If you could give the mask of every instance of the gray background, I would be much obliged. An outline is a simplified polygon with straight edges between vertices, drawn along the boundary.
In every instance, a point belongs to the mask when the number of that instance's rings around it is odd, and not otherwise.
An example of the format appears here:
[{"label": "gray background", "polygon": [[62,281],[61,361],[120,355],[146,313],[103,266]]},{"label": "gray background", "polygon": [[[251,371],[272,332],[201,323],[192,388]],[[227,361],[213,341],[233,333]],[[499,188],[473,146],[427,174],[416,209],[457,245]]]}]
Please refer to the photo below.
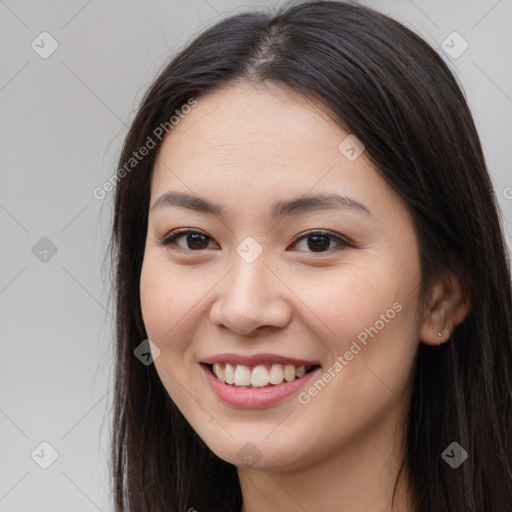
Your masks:
[{"label": "gray background", "polygon": [[[215,20],[251,8],[277,6],[280,2],[237,2],[229,0],[117,1],[44,1],[0,0],[0,30],[2,45],[0,70],[1,154],[0,219],[1,236],[0,295],[0,318],[2,349],[0,364],[0,511],[111,511],[107,472],[112,372],[112,308],[104,259],[110,224],[112,192],[102,202],[91,195],[115,171],[121,143],[144,91],[171,54],[188,39]],[[511,246],[512,192],[511,153],[512,113],[512,0],[435,1],[419,0],[383,0],[361,2],[387,13],[425,37],[442,54],[460,80],[474,115],[503,213],[508,242]],[[445,54],[441,44],[455,30],[470,44],[467,50],[455,59]],[[33,41],[48,50],[50,41],[39,36],[45,30],[58,42],[58,49],[45,60],[30,46]],[[52,450],[41,442],[48,442],[59,455],[46,470],[40,466],[52,462]],[[460,42],[446,43],[459,50]]]}]

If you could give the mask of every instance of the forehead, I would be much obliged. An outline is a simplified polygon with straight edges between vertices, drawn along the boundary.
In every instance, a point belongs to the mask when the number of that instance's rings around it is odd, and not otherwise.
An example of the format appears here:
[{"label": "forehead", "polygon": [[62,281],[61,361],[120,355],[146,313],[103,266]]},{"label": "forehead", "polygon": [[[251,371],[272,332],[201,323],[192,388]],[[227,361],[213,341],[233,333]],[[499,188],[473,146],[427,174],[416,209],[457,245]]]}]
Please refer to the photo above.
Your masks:
[{"label": "forehead", "polygon": [[[235,84],[216,90],[197,99],[197,105],[181,117],[180,121],[165,137],[158,154],[155,171],[161,166],[162,160],[169,165],[173,162],[178,162],[192,172],[194,168],[203,175],[213,169],[227,171],[231,169],[239,172],[269,166],[276,170],[290,164],[297,166],[298,162],[319,162],[322,153],[326,159],[336,160],[340,157],[338,145],[348,134],[331,120],[328,115],[314,105],[312,101],[293,91],[274,87],[256,88],[246,85]],[[202,165],[208,163],[207,169]]]},{"label": "forehead", "polygon": [[[178,146],[185,143],[195,151],[190,157],[200,156],[204,151],[215,151],[218,156],[222,155],[227,159],[236,158],[239,151],[263,158],[274,153],[279,149],[283,151],[292,148],[296,151],[307,150],[302,144],[306,139],[328,146],[336,142],[340,135],[332,133],[337,127],[332,120],[308,99],[291,90],[268,86],[264,88],[256,88],[246,85],[231,85],[198,98],[196,106],[180,120],[166,139],[164,145]],[[326,138],[329,133],[332,137]],[[288,158],[292,155],[286,154]]]},{"label": "forehead", "polygon": [[384,190],[392,193],[363,151],[356,160],[349,159],[339,148],[350,134],[334,122],[322,105],[291,90],[272,86],[257,88],[244,84],[235,84],[214,91],[197,99],[197,105],[184,115],[164,139],[158,153],[152,177],[152,202],[161,194],[172,188],[226,202],[225,193],[229,192],[231,200],[235,202],[259,196],[274,200],[278,197],[302,195],[312,189],[316,193],[364,194],[366,204],[374,202],[372,191]]}]

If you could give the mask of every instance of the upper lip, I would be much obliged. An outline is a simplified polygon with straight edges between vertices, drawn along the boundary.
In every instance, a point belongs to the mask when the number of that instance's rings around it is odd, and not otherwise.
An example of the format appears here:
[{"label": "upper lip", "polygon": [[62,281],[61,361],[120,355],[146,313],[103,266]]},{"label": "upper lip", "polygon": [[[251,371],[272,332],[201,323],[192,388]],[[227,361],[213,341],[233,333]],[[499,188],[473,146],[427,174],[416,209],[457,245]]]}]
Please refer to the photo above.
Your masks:
[{"label": "upper lip", "polygon": [[303,365],[310,366],[319,365],[318,361],[309,361],[276,354],[270,354],[266,353],[250,355],[250,356],[231,353],[224,353],[205,358],[202,362],[206,364],[225,363],[236,365],[254,366],[260,364],[291,364],[297,366]]}]

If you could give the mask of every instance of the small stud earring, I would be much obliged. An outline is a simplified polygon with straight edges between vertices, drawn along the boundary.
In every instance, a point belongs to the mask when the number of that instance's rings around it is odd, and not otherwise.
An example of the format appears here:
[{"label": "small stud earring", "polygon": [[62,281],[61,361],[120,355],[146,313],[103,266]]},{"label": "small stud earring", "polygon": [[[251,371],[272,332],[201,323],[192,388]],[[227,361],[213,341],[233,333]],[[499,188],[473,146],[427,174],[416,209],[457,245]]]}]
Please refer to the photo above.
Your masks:
[{"label": "small stud earring", "polygon": [[[444,321],[442,329],[444,329],[446,325],[446,312],[443,308],[443,311]],[[439,336],[437,337],[442,337],[442,331],[438,331],[437,335]]]}]

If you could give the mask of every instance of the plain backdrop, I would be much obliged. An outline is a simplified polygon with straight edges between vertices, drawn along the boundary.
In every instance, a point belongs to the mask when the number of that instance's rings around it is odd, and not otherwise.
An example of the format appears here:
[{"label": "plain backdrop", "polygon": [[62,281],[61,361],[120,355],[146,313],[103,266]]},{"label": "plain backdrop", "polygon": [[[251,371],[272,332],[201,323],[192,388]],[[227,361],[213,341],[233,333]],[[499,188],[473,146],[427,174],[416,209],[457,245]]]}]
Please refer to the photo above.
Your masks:
[{"label": "plain backdrop", "polygon": [[[272,9],[282,2],[218,0],[118,1],[110,0],[50,1],[0,0],[1,61],[0,66],[0,222],[1,236],[0,303],[1,354],[0,367],[0,512],[79,512],[112,510],[107,468],[112,376],[112,313],[104,261],[110,225],[112,192],[100,201],[92,193],[115,171],[121,145],[142,95],[162,66],[194,35],[222,17],[249,9]],[[423,36],[441,53],[459,80],[473,112],[502,211],[509,247],[511,243],[512,195],[512,57],[512,0],[379,0],[361,2],[390,15]]]}]

